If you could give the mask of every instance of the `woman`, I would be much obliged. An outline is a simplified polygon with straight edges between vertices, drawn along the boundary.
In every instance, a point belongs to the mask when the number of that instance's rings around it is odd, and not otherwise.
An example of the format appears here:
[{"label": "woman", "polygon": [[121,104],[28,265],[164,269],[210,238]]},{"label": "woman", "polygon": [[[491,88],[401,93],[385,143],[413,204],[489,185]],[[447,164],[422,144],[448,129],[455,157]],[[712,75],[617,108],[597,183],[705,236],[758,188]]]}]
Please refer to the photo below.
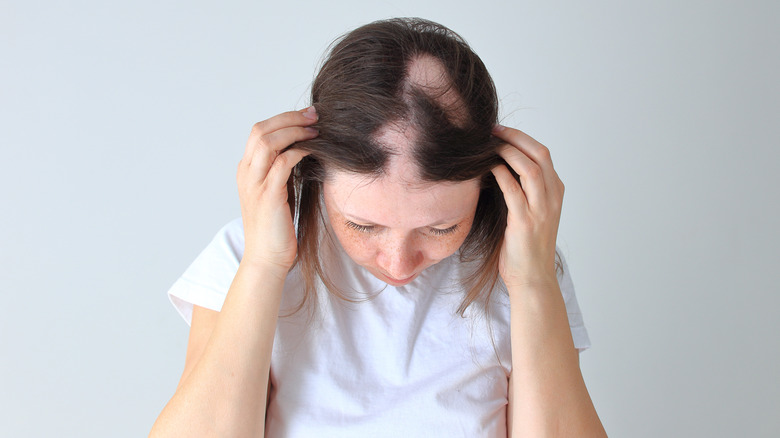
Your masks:
[{"label": "woman", "polygon": [[312,107],[278,115],[253,126],[237,176],[243,218],[226,226],[168,293],[191,327],[185,367],[179,386],[153,427],[153,436],[605,436],[580,373],[577,351],[589,345],[564,260],[556,261],[556,239],[564,188],[555,171],[547,149],[524,133],[499,125],[495,87],[483,64],[460,37],[441,25],[418,19],[396,19],[374,22],[351,32],[335,43],[312,86]]}]

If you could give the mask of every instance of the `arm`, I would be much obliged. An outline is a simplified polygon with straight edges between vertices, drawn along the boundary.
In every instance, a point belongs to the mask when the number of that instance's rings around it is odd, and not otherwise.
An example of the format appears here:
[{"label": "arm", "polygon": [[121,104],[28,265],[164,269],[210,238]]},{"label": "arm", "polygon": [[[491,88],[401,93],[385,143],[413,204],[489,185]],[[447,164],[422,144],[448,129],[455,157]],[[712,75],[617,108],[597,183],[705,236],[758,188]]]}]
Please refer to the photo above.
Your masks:
[{"label": "arm", "polygon": [[[555,246],[562,204],[564,187],[553,167],[548,149],[521,131],[497,126],[493,134],[507,142],[497,151],[507,164],[495,167],[492,171],[503,193],[507,208],[507,224],[499,262],[499,271],[509,293],[512,355],[512,371],[509,381],[508,428],[512,437],[602,437],[606,435],[585,386],[579,367],[577,351],[574,347],[564,303],[555,272]],[[518,181],[506,166],[511,167],[519,177]]]},{"label": "arm", "polygon": [[[264,425],[271,354],[283,283],[277,274],[240,265],[221,312],[214,316],[199,310],[194,312],[187,358],[179,387],[156,421],[151,432],[151,437],[180,436],[262,436]],[[197,352],[204,339],[208,339],[199,358]],[[213,326],[213,332],[209,334],[209,326]]]},{"label": "arm", "polygon": [[528,287],[522,290],[510,291],[511,313],[512,371],[509,381],[509,404],[507,410],[510,437],[558,436],[563,437],[602,437],[606,435],[591,400],[580,371],[578,352],[574,347],[562,297],[556,282],[546,287]]},{"label": "arm", "polygon": [[185,368],[177,390],[156,421],[151,432],[150,437],[205,437],[209,436],[260,437],[264,436],[272,347],[285,278],[296,257],[297,247],[288,192],[288,182],[293,168],[308,152],[292,149],[282,152],[290,144],[315,137],[318,131],[307,127],[316,121],[316,111],[312,110],[284,113],[254,125],[238,168],[237,177],[244,229],[245,245],[243,256],[220,313],[214,313],[200,309],[194,312]]}]

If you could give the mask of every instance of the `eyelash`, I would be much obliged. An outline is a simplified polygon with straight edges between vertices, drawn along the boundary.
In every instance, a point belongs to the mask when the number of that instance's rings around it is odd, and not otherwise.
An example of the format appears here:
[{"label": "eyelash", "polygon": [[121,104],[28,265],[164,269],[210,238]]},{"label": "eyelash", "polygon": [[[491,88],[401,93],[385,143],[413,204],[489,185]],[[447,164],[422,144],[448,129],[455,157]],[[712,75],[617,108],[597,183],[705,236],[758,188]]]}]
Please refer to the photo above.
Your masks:
[{"label": "eyelash", "polygon": [[[361,225],[350,221],[346,221],[345,224],[349,227],[361,232],[365,233],[369,233],[374,230],[374,226]],[[431,234],[439,236],[450,234],[454,232],[458,226],[457,224],[445,229],[429,228]]]},{"label": "eyelash", "polygon": [[445,235],[453,233],[458,227],[458,225],[457,224],[446,229],[442,229],[430,228],[430,230],[432,234],[442,236],[440,235]]},{"label": "eyelash", "polygon": [[361,225],[350,221],[344,221],[347,226],[356,230],[364,233],[368,233],[372,231],[374,227],[372,226]]}]

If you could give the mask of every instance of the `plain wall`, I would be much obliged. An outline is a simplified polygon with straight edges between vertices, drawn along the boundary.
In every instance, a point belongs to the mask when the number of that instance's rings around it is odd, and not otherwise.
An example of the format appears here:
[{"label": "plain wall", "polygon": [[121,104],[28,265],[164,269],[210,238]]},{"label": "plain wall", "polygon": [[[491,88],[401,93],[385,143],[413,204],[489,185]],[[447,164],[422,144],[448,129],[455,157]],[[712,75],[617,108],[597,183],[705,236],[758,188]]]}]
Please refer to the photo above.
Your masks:
[{"label": "plain wall", "polygon": [[780,118],[780,3],[773,1],[549,2],[433,1],[227,2],[144,0],[125,2],[4,0],[0,5],[0,202],[0,422],[3,436],[144,437],[174,390],[183,366],[188,328],[167,300],[166,291],[223,224],[240,214],[234,174],[252,124],[283,111],[302,108],[316,67],[328,43],[343,32],[376,19],[398,16],[422,16],[452,27],[470,42],[496,79],[505,123],[523,130],[549,147],[566,191],[558,242],[567,258],[593,345],[581,358],[584,376],[607,432],[616,437],[767,437],[780,435],[780,356],[777,273]]}]

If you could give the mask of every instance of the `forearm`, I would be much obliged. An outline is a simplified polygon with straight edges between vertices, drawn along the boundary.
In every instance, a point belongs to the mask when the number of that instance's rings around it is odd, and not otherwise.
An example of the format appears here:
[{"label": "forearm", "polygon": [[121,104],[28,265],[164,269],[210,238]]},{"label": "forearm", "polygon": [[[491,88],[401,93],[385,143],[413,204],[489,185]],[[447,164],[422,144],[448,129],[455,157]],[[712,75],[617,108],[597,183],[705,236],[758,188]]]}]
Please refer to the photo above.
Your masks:
[{"label": "forearm", "polygon": [[284,277],[271,270],[259,268],[251,268],[242,264],[239,268],[225,300],[212,334],[199,361],[181,384],[156,421],[150,436],[155,437],[180,436],[199,437],[204,436],[263,437],[264,428],[268,382],[273,341],[283,286]]},{"label": "forearm", "polygon": [[557,281],[551,281],[544,285],[520,286],[509,290],[511,306],[512,386],[514,399],[512,405],[512,437],[592,437],[606,436],[586,388],[579,366],[578,355],[573,343],[564,302]]}]

